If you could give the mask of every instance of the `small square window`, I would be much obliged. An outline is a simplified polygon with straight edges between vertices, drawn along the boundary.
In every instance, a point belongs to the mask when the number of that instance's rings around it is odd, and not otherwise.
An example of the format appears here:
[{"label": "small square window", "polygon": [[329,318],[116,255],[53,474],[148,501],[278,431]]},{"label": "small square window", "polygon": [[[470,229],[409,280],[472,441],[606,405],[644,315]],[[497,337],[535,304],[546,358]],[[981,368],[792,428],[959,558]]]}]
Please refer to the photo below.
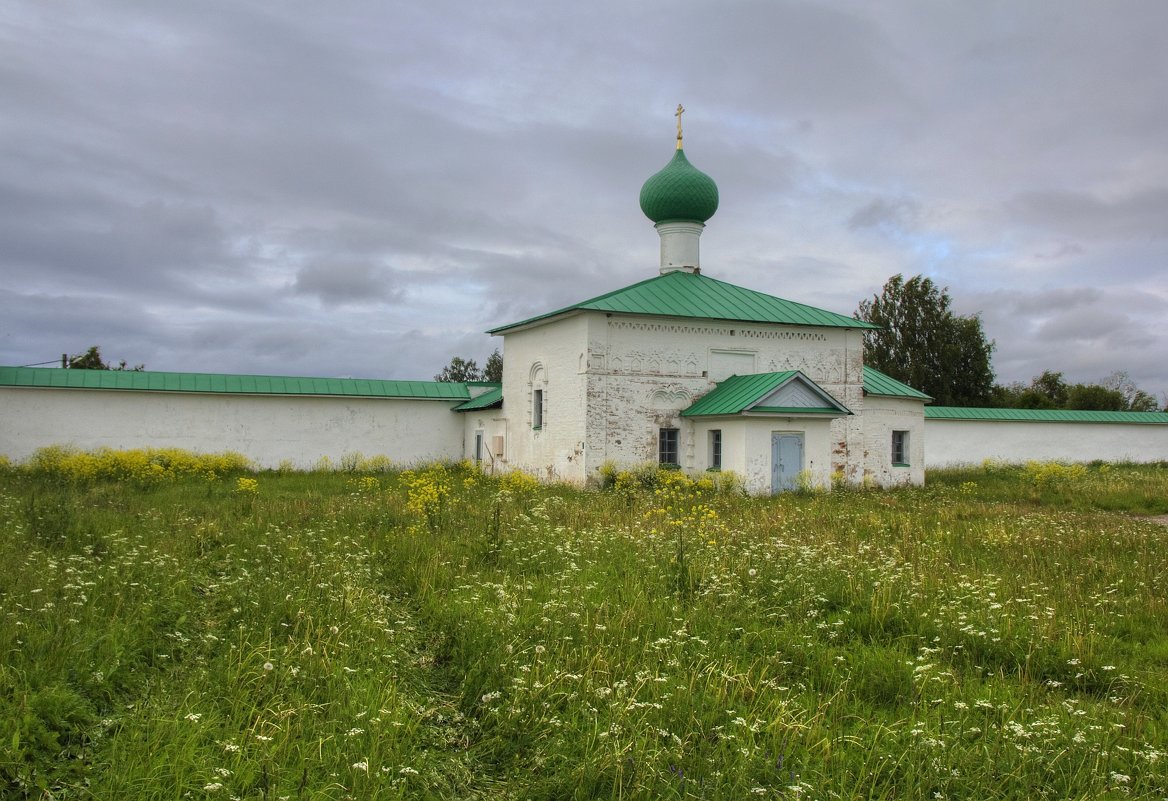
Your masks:
[{"label": "small square window", "polygon": [[673,428],[663,428],[659,430],[659,463],[663,465],[679,465],[679,429]]},{"label": "small square window", "polygon": [[892,430],[891,451],[891,460],[893,465],[904,466],[908,466],[908,444],[909,432],[906,431]]},{"label": "small square window", "polygon": [[709,463],[711,469],[718,470],[722,468],[722,430],[711,430],[709,433],[709,444],[710,448]]}]

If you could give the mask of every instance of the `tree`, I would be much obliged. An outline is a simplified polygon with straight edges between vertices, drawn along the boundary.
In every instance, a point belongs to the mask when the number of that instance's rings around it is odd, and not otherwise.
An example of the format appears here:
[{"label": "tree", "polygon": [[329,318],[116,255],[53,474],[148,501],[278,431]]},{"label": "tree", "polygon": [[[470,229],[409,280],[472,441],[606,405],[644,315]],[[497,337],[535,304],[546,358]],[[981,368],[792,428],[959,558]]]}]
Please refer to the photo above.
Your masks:
[{"label": "tree", "polygon": [[116,365],[107,363],[102,359],[99,346],[95,345],[90,347],[85,353],[69,356],[65,365],[67,369],[110,370],[117,370],[144,371],[144,365],[140,364],[129,368],[126,361],[122,360]]},{"label": "tree", "polygon": [[1127,372],[1117,370],[1102,380],[1099,384],[1106,388],[1120,393],[1124,401],[1124,409],[1132,411],[1158,411],[1158,405],[1154,396],[1138,388]]},{"label": "tree", "polygon": [[946,288],[939,288],[929,279],[919,275],[906,280],[899,273],[886,281],[881,294],[860,302],[855,318],[880,327],[865,333],[864,358],[866,364],[931,396],[938,405],[979,406],[991,402],[994,376],[990,361],[995,343],[986,339],[979,315],[962,316],[950,311],[951,299]]},{"label": "tree", "polygon": [[488,357],[485,368],[480,369],[474,359],[464,359],[458,356],[453,356],[449,364],[433,379],[439,382],[472,382],[481,381],[501,383],[502,379],[503,358],[497,349]]},{"label": "tree", "polygon": [[1127,411],[1127,403],[1121,392],[1096,384],[1077,384],[1070,387],[1066,408],[1074,410],[1110,411]]},{"label": "tree", "polygon": [[487,359],[483,372],[483,380],[495,383],[501,383],[503,374],[503,357],[497,348]]},{"label": "tree", "polygon": [[1048,370],[1033,379],[1029,386],[1018,381],[1007,386],[995,385],[993,392],[992,405],[1001,408],[1030,409],[1054,409],[1065,408],[1069,394],[1070,388],[1063,379],[1063,373]]},{"label": "tree", "polygon": [[449,364],[445,366],[439,374],[434,377],[435,382],[465,382],[482,380],[482,373],[473,359],[465,360],[458,356],[454,356]]},{"label": "tree", "polygon": [[1005,408],[1086,410],[1095,411],[1157,411],[1156,398],[1137,388],[1126,372],[1115,372],[1098,383],[1085,383],[1067,384],[1063,378],[1063,373],[1048,370],[1033,379],[1029,386],[1019,382],[1006,386],[994,386],[994,406]]}]

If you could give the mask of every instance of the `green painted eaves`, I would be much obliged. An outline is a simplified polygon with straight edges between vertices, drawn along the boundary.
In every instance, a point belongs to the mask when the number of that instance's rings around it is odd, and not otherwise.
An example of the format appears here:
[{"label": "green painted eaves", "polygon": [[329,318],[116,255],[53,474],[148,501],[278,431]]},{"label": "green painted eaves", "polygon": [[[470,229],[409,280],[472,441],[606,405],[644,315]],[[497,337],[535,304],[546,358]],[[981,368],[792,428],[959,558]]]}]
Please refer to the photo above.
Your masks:
[{"label": "green painted eaves", "polygon": [[490,330],[488,333],[495,334],[530,325],[574,311],[589,311],[665,317],[858,329],[871,329],[877,326],[843,315],[772,296],[694,273],[675,270],[561,309]]},{"label": "green painted eaves", "polygon": [[453,401],[471,399],[466,384],[426,381],[408,381],[191,373],[147,371],[118,371],[10,367],[0,367],[0,386],[227,394],[296,395],[430,399]]},{"label": "green painted eaves", "polygon": [[918,399],[926,401],[932,400],[932,397],[873,368],[864,365],[863,370],[863,388],[866,395],[913,399]]},{"label": "green painted eaves", "polygon": [[803,414],[839,416],[841,411],[837,408],[831,407],[792,407],[753,406],[744,413],[749,414],[757,413],[766,414]]},{"label": "green painted eaves", "polygon": [[924,411],[925,418],[937,420],[1037,422],[1086,423],[1106,423],[1168,425],[1168,413],[1158,412],[1139,412],[1027,409],[982,408],[962,407],[933,407],[925,406]]}]

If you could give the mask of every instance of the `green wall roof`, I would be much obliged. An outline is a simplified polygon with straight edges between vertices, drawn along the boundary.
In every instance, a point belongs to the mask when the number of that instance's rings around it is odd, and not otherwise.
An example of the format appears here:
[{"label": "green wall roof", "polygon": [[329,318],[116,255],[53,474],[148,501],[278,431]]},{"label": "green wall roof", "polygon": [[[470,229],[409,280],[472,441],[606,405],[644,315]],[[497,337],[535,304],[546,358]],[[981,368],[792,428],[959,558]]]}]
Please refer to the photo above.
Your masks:
[{"label": "green wall roof", "polygon": [[486,392],[479,395],[466,402],[454,407],[454,411],[461,412],[480,410],[495,407],[502,407],[503,401],[502,386],[496,386]]},{"label": "green wall roof", "polygon": [[466,384],[425,381],[407,381],[190,373],[147,371],[119,371],[10,367],[0,367],[0,386],[233,394],[305,395],[429,399],[436,400],[463,401],[471,399]]},{"label": "green wall roof", "polygon": [[570,306],[521,321],[492,329],[488,333],[495,334],[530,325],[573,311],[590,311],[728,321],[860,329],[877,328],[871,324],[843,315],[772,296],[694,273],[675,271],[646,280]]},{"label": "green wall roof", "polygon": [[975,421],[1006,421],[1088,423],[1155,424],[1168,425],[1168,413],[1158,412],[1133,412],[1066,410],[951,407],[933,407],[925,406],[925,419]]},{"label": "green wall roof", "polygon": [[863,377],[864,391],[866,395],[915,399],[930,401],[931,397],[871,367],[863,366]]}]

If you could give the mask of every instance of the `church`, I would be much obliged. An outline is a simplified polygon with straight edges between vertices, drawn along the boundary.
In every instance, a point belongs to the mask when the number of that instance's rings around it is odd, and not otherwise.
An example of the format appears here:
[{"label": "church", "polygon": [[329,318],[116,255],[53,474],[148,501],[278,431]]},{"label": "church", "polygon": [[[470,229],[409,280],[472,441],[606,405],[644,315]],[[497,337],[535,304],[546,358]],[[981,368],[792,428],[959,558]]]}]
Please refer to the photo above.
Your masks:
[{"label": "church", "polygon": [[728,469],[742,477],[749,491],[761,494],[841,482],[886,485],[923,484],[924,394],[863,365],[863,334],[869,323],[725,282],[702,272],[699,243],[705,225],[718,209],[717,184],[686,159],[680,123],[673,159],[643,184],[639,205],[660,236],[660,261],[656,273],[637,283],[535,317],[494,328],[489,333],[503,337],[505,358],[502,387],[465,405],[473,459],[497,461],[550,478],[585,484],[606,461],[621,466],[652,462],[676,466],[690,474]]},{"label": "church", "polygon": [[1168,461],[1168,413],[926,408],[929,396],[863,364],[863,341],[869,323],[733,284],[702,272],[699,241],[719,205],[716,182],[689,162],[684,151],[679,107],[676,149],[667,164],[643,183],[639,205],[660,236],[660,263],[633,284],[487,332],[503,339],[504,368],[501,384],[0,367],[0,457],[19,462],[45,446],[83,448],[179,448],[199,452],[237,451],[261,468],[335,466],[354,454],[385,456],[399,465],[470,458],[492,472],[522,470],[545,480],[587,485],[598,479],[603,465],[624,468],[655,462],[693,475],[732,470],[754,495],[846,485],[887,487],[924,484],[926,467],[1038,459],[1072,461]]}]

